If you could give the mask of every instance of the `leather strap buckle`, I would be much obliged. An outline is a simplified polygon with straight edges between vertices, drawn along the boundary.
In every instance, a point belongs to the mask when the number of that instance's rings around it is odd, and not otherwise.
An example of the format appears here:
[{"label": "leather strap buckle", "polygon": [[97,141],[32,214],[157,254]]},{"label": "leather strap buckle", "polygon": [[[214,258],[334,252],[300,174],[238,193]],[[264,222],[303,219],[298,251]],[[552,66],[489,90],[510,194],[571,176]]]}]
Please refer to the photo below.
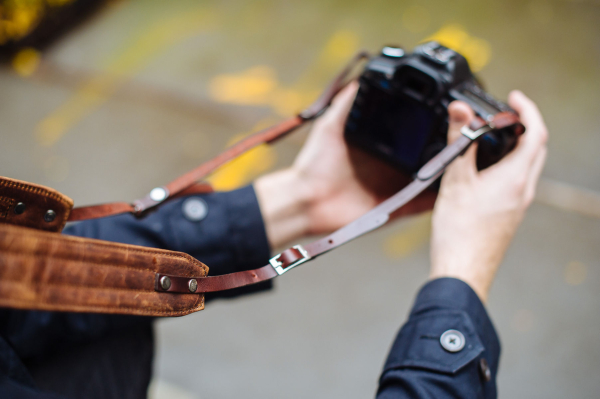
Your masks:
[{"label": "leather strap buckle", "polygon": [[289,270],[301,264],[306,262],[312,258],[305,249],[300,245],[296,245],[271,258],[269,262],[278,274],[279,275],[283,274]]}]

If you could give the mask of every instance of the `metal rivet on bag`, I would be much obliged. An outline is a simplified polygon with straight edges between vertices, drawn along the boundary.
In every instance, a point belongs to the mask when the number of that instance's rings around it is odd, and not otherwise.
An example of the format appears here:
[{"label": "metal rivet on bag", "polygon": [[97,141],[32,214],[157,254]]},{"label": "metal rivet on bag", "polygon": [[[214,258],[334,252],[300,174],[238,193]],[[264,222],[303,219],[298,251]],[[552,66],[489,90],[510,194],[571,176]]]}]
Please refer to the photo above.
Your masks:
[{"label": "metal rivet on bag", "polygon": [[162,289],[167,290],[171,287],[171,281],[169,277],[167,276],[163,276],[160,280],[160,285]]},{"label": "metal rivet on bag", "polygon": [[459,352],[464,348],[465,344],[465,338],[463,334],[459,331],[455,330],[447,330],[442,334],[440,338],[440,342],[442,346],[446,351],[451,352]]},{"label": "metal rivet on bag", "polygon": [[49,223],[55,220],[56,216],[56,214],[53,210],[49,210],[45,213],[44,218],[44,220]]},{"label": "metal rivet on bag", "polygon": [[196,279],[191,279],[188,284],[190,292],[194,293],[197,290],[198,284]]},{"label": "metal rivet on bag", "polygon": [[25,211],[26,207],[26,205],[22,202],[18,202],[20,203],[17,203],[14,209],[14,213],[17,214],[21,214]]}]

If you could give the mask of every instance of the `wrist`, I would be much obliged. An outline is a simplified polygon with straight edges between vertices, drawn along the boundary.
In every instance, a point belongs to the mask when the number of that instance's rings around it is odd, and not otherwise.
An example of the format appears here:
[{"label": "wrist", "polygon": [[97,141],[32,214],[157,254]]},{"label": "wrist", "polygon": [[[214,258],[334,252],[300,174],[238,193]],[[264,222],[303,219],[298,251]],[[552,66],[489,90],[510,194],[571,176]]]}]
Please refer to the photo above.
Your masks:
[{"label": "wrist", "polygon": [[289,168],[266,175],[256,180],[254,186],[263,218],[267,235],[271,248],[277,248],[288,242],[299,238],[307,234],[310,229],[309,209],[314,191],[310,190],[308,186],[294,169]]},{"label": "wrist", "polygon": [[469,267],[448,267],[438,266],[436,267],[432,267],[429,278],[433,280],[441,278],[454,278],[460,280],[469,285],[478,296],[482,303],[487,303],[488,294],[491,284],[491,280],[485,276],[470,272]]},{"label": "wrist", "polygon": [[[510,241],[510,236],[503,236],[499,233],[495,234],[487,234],[483,229],[474,227],[472,231],[477,231],[477,234],[468,234],[467,229],[453,229],[453,231],[462,231],[458,235],[462,238],[461,242],[454,239],[454,235],[438,233],[443,229],[433,227],[430,256],[431,260],[430,278],[452,277],[464,281],[474,290],[483,302],[487,302],[488,294],[498,269],[501,263]],[[495,229],[489,227],[487,233]],[[500,223],[496,223],[495,228],[499,227]],[[489,225],[495,225],[491,221]]]},{"label": "wrist", "polygon": [[432,245],[430,279],[449,277],[461,280],[469,285],[477,294],[482,302],[486,303],[491,286],[502,259],[501,255],[504,251],[495,251],[493,245],[484,246],[486,245],[478,246],[473,240],[469,240],[473,243],[470,247],[457,247],[450,250],[441,251]]},{"label": "wrist", "polygon": [[430,279],[434,279],[448,277],[458,279],[468,284],[477,294],[483,303],[487,302],[488,293],[497,268],[494,261],[490,257],[490,248],[480,248],[475,240],[468,240],[472,243],[470,247],[459,246],[455,244],[451,246],[443,245],[439,242],[441,238],[434,235],[432,239]]}]

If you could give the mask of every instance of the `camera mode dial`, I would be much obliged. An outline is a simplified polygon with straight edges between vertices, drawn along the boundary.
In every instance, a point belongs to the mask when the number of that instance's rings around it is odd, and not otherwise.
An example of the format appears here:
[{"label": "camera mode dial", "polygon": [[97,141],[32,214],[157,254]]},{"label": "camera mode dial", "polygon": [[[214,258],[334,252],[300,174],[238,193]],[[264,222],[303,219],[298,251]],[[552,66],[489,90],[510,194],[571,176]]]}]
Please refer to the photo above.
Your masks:
[{"label": "camera mode dial", "polygon": [[422,47],[422,51],[425,56],[436,63],[444,65],[453,57],[454,51],[445,47],[441,45],[436,42],[431,42]]},{"label": "camera mode dial", "polygon": [[403,49],[401,47],[397,46],[393,46],[389,45],[391,46],[385,46],[382,50],[382,55],[392,58],[398,58],[403,57],[405,53]]}]

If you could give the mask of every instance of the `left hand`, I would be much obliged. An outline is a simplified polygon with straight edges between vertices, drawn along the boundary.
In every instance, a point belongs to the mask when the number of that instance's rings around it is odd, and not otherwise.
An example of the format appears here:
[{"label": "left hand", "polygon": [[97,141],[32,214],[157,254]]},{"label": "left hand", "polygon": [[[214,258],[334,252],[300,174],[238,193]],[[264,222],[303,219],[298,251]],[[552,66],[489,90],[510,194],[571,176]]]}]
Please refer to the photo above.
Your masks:
[{"label": "left hand", "polygon": [[[315,122],[307,140],[291,168],[265,176],[258,180],[255,185],[270,242],[275,247],[303,235],[324,234],[332,232],[344,226],[362,215],[409,183],[410,179],[387,164],[357,149],[348,146],[344,138],[344,125],[358,88],[358,82],[352,82],[336,96],[332,104],[325,114]],[[426,192],[396,212],[394,217],[417,213],[431,209],[435,201],[436,193]]]}]

